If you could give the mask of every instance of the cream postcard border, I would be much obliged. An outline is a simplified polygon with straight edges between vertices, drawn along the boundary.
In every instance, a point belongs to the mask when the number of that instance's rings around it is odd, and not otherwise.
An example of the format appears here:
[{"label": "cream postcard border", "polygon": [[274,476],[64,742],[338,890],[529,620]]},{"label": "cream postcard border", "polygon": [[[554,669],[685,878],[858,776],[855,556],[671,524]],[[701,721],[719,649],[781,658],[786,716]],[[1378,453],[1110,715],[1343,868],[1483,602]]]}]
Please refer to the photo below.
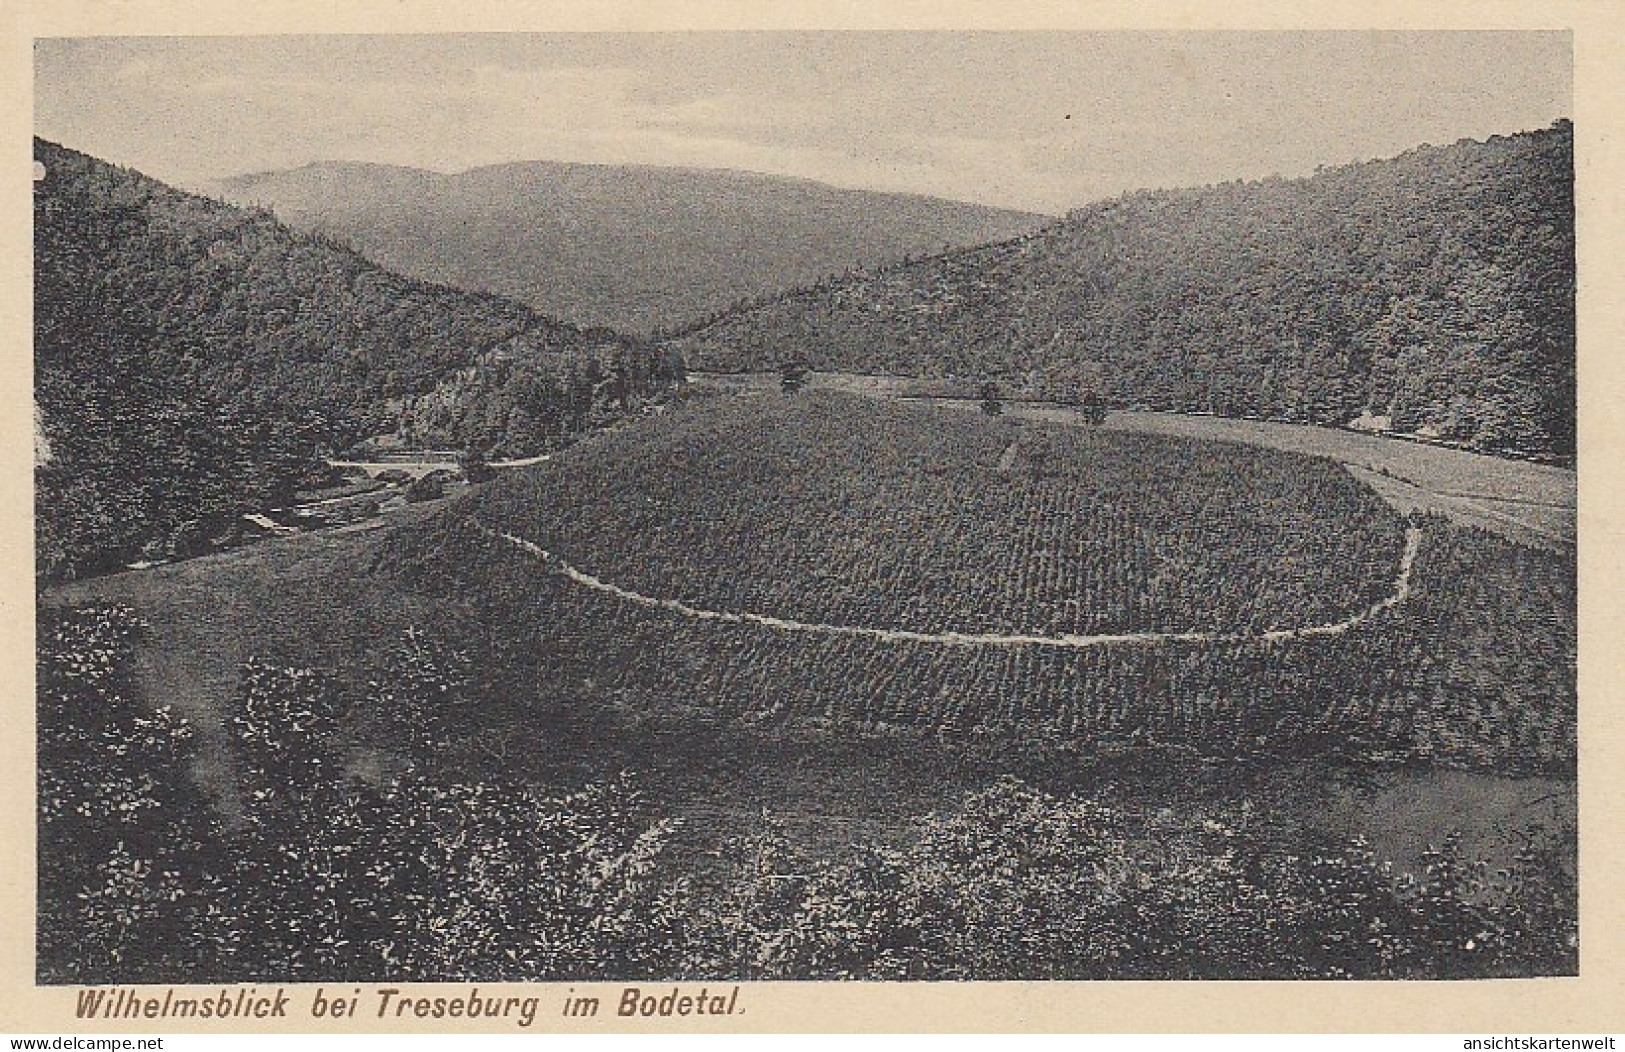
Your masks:
[{"label": "cream postcard border", "polygon": [[[397,0],[210,2],[199,0],[0,0],[0,98],[6,99],[0,167],[0,440],[0,702],[4,707],[0,770],[0,1033],[175,1033],[257,1029],[249,1024],[95,1023],[74,1020],[72,988],[36,988],[33,977],[34,855],[31,318],[32,39],[41,36],[759,29],[1191,29],[1565,29],[1573,32],[1579,274],[1579,415],[1581,975],[1578,979],[1368,983],[1306,982],[879,984],[799,983],[747,984],[740,998],[746,1014],[713,1020],[562,1019],[545,1007],[563,1000],[563,986],[510,987],[484,983],[481,994],[540,994],[544,1007],[536,1027],[573,1031],[903,1031],[1600,1033],[1625,1031],[1625,716],[1619,688],[1625,679],[1625,509],[1620,486],[1625,397],[1625,285],[1617,265],[1625,252],[1620,186],[1625,186],[1625,5],[1606,2],[1407,0],[1324,2],[1149,0],[1059,3],[890,0],[870,3],[619,0],[515,3]],[[373,1033],[376,1022],[317,1023],[297,1016],[275,1030]],[[579,988],[612,1002],[617,985]],[[489,1022],[482,1029],[513,1034],[512,1022]],[[308,1001],[312,987],[291,986],[295,1000]]]}]

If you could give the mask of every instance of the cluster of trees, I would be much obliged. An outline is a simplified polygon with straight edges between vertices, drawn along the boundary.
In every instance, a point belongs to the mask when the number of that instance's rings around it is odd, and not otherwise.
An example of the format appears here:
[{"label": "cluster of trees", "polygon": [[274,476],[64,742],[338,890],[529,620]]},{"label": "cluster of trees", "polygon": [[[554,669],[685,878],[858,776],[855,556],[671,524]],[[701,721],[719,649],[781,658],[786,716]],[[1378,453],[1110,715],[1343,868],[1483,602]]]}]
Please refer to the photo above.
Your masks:
[{"label": "cluster of trees", "polygon": [[[563,793],[435,775],[408,762],[451,737],[472,683],[467,656],[413,634],[400,643],[359,698],[322,671],[249,661],[226,718],[235,791],[210,798],[191,777],[197,734],[183,719],[132,700],[131,643],[141,625],[126,608],[96,606],[42,611],[39,654],[40,774],[38,975],[47,983],[279,981],[391,978],[433,980],[599,979],[674,973],[685,880],[660,865],[671,825],[651,815],[626,778]],[[404,758],[385,777],[361,778],[355,766],[355,730],[387,724],[391,732],[377,738]]]},{"label": "cluster of trees", "polygon": [[807,857],[773,829],[741,840],[729,850],[740,863],[706,934],[705,949],[724,956],[704,970],[759,980],[818,979],[920,980],[1434,978],[1575,974],[1577,939],[1572,839],[1554,833],[1533,838],[1499,871],[1467,858],[1453,837],[1427,853],[1417,874],[1395,873],[1359,842],[1341,843],[1282,834],[1241,813],[1144,812],[1087,798],[1055,798],[1007,777],[926,823],[917,842],[905,848],[866,847],[839,861]]},{"label": "cluster of trees", "polygon": [[585,432],[602,428],[641,410],[686,378],[681,356],[643,344],[613,341],[589,347],[544,351],[522,335],[445,377],[432,392],[405,402],[395,425],[397,437],[409,445],[428,446],[444,443],[489,456],[519,458],[557,450]]},{"label": "cluster of trees", "polygon": [[[1532,838],[1507,868],[1493,873],[1446,840],[1414,875],[1393,873],[1360,844],[1324,843],[1230,810],[1143,811],[1086,798],[1052,798],[1011,779],[995,783],[946,813],[924,817],[909,847],[860,846],[841,856],[806,857],[770,823],[723,852],[734,864],[701,888],[669,849],[674,826],[653,814],[626,777],[561,795],[407,768],[370,780],[354,777],[351,697],[317,671],[249,663],[227,720],[238,791],[228,800],[202,794],[187,769],[193,734],[184,722],[129,700],[130,638],[140,627],[125,609],[94,607],[45,612],[41,625],[39,980],[47,983],[720,979],[1443,978],[1575,973],[1577,933],[1573,835]],[[456,735],[458,706],[472,703],[468,658],[414,634],[369,687],[366,709],[399,719],[402,764]]]},{"label": "cluster of trees", "polygon": [[[1422,537],[1406,598],[1337,634],[1061,648],[1037,646],[951,646],[701,620],[620,600],[569,581],[494,533],[524,535],[606,581],[663,598],[814,622],[947,631],[1274,629],[1338,622],[1393,594],[1404,522],[1324,462],[1215,443],[1173,443],[1083,431],[1053,439],[1079,444],[1012,489],[1031,495],[1001,503],[997,481],[952,488],[967,477],[996,479],[1000,446],[1022,432],[1005,421],[939,411],[910,431],[907,407],[819,414],[820,398],[798,397],[751,428],[737,420],[724,441],[706,430],[730,413],[661,420],[661,441],[614,441],[488,489],[466,507],[405,534],[378,553],[379,567],[432,594],[466,597],[563,682],[587,680],[650,708],[689,705],[757,718],[786,715],[860,726],[903,726],[951,737],[993,733],[1087,747],[1173,745],[1217,756],[1340,752],[1384,760],[1425,759],[1454,767],[1565,771],[1575,767],[1577,630],[1574,555],[1539,551],[1437,518],[1412,520]],[[1105,440],[1132,440],[1121,457],[1078,454]],[[1087,576],[1057,571],[1104,543]],[[958,561],[923,575],[941,548]],[[1076,462],[1099,474],[1102,487],[1074,475]],[[981,429],[988,438],[968,444],[962,429]],[[1067,526],[1047,536],[1046,520]]]},{"label": "cluster of trees", "polygon": [[41,610],[37,625],[37,970],[42,982],[91,983],[140,974],[158,982],[185,974],[193,923],[203,911],[210,884],[210,848],[218,842],[223,827],[188,771],[198,747],[195,729],[170,709],[145,707],[132,700],[133,643],[142,625],[127,607],[93,606],[66,610]]},{"label": "cluster of trees", "polygon": [[1343,425],[1367,413],[1403,433],[1421,432],[1483,451],[1572,462],[1575,445],[1575,274],[1572,125],[1562,120],[1548,130],[1410,151],[1398,158],[1328,169],[1306,179],[1235,182],[1201,189],[1137,193],[1079,209],[1060,222],[1011,241],[848,275],[780,296],[671,338],[693,367],[721,371],[762,369],[775,355],[796,352],[817,369],[939,377],[1002,377],[1008,386],[1038,389],[1060,362],[1099,369],[1110,405]]},{"label": "cluster of trees", "polygon": [[262,211],[245,211],[189,194],[54,144],[35,140],[35,156],[45,173],[35,184],[35,397],[48,456],[37,470],[39,569],[48,578],[92,571],[141,554],[173,554],[217,533],[241,510],[285,503],[318,463],[318,456],[382,432],[434,445],[479,443],[513,452],[553,444],[637,407],[680,375],[680,359],[606,330],[583,330],[542,317],[521,304],[401,278],[326,239],[294,234]]},{"label": "cluster of trees", "polygon": [[[634,786],[626,778],[564,794],[406,768],[371,781],[351,776],[340,730],[350,698],[331,679],[311,670],[251,664],[245,669],[231,721],[243,802],[243,828],[227,841],[232,850],[219,881],[216,914],[204,931],[212,956],[205,973],[211,980],[417,978],[447,981],[609,978],[662,972],[671,967],[685,881],[656,867],[668,842],[669,823],[650,817]],[[435,661],[417,646],[414,661],[372,685],[381,696],[365,699],[375,716],[396,721],[405,756],[428,753],[454,735],[461,678],[456,662]]]},{"label": "cluster of trees", "polygon": [[637,592],[719,610],[752,612],[815,623],[912,630],[1044,634],[1198,630],[1247,632],[1339,621],[1390,593],[1403,543],[1403,524],[1391,508],[1331,461],[1237,445],[1063,426],[986,421],[968,413],[814,391],[765,411],[750,399],[670,413],[547,472],[534,473],[486,497],[493,519],[582,569]]}]

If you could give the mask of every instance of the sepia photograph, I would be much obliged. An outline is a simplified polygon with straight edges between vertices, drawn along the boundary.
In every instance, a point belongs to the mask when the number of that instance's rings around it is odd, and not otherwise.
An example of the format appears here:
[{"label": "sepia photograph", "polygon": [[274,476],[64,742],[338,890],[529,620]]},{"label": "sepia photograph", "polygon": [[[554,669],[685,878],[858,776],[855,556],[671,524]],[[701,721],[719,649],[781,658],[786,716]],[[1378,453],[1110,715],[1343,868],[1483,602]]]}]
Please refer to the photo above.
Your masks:
[{"label": "sepia photograph", "polygon": [[[607,983],[563,1015],[730,1016],[760,981],[1458,980],[1574,977],[1580,970],[1575,64],[1569,30],[795,31],[46,36],[33,39],[32,356],[36,820],[33,982],[76,988],[81,1019],[118,1019],[142,984],[198,985],[220,994],[165,1001],[161,1019],[245,1018],[284,983]],[[533,1025],[537,1002],[466,992],[454,1007],[357,987],[362,1016],[422,1019],[428,1010]]]}]

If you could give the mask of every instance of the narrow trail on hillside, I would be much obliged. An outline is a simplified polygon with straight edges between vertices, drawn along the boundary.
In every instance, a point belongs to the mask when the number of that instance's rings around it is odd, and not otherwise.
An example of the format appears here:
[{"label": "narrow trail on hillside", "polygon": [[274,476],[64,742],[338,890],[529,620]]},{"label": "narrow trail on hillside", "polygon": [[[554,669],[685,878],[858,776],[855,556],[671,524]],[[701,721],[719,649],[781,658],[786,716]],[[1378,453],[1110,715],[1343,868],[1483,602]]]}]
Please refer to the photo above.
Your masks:
[{"label": "narrow trail on hillside", "polygon": [[1392,593],[1344,620],[1324,624],[1258,632],[1193,631],[1051,636],[1020,634],[943,632],[933,633],[894,628],[826,624],[787,619],[751,612],[722,611],[696,607],[677,600],[653,597],[607,582],[576,567],[523,537],[478,526],[481,531],[538,558],[545,567],[579,585],[629,603],[670,612],[694,619],[733,624],[752,624],[789,632],[866,637],[886,642],[909,642],[950,646],[1032,646],[1077,649],[1117,645],[1153,645],[1169,643],[1223,643],[1249,641],[1281,641],[1339,635],[1406,601],[1411,593],[1411,571],[1423,535],[1418,527],[1408,526]]}]

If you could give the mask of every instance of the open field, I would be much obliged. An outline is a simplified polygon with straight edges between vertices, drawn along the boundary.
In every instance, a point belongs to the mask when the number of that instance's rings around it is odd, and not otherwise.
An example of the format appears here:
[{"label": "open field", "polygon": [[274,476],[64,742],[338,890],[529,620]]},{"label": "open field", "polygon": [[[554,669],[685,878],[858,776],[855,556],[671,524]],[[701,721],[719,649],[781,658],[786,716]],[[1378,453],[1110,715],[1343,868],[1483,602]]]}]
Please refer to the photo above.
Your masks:
[{"label": "open field", "polygon": [[1258,633],[1340,621],[1390,594],[1405,541],[1398,516],[1332,464],[1242,447],[987,419],[940,409],[810,392],[804,397],[716,404],[670,414],[649,428],[622,432],[527,475],[501,480],[479,501],[481,519],[623,589],[712,609],[834,625],[922,633],[1034,635],[1219,632]]},{"label": "open field", "polygon": [[1526,544],[1573,552],[1576,538],[1577,476],[1573,469],[1494,457],[1450,448],[1355,432],[1291,424],[1157,413],[1125,412],[1110,414],[1105,427],[1147,433],[1179,435],[1259,445],[1338,460],[1403,513],[1418,510],[1439,514],[1461,523],[1485,528]]},{"label": "open field", "polygon": [[[1574,551],[1577,520],[1577,475],[1573,469],[1483,455],[1453,448],[1354,431],[1276,422],[1152,412],[1118,411],[1108,414],[1106,429],[1217,440],[1330,458],[1344,465],[1404,515],[1416,510],[1443,515],[1457,522],[1490,530],[1521,543],[1562,551]],[[899,377],[836,373],[813,373],[807,387],[882,398],[924,399],[975,410],[979,404],[972,396],[946,397],[946,382]],[[694,383],[702,388],[734,394],[761,393],[778,389],[778,374],[695,374]],[[1007,416],[1072,424],[1082,422],[1073,410],[1035,403],[1007,402]]]},{"label": "open field", "polygon": [[963,632],[959,631],[923,632],[902,628],[800,621],[748,611],[719,610],[692,606],[676,599],[661,599],[623,588],[584,572],[537,545],[511,533],[497,534],[498,538],[538,558],[543,566],[586,588],[639,606],[670,611],[693,620],[759,625],[785,632],[830,636],[850,636],[900,643],[925,643],[951,647],[1030,646],[1064,649],[1085,649],[1110,646],[1156,646],[1173,643],[1233,643],[1251,640],[1286,641],[1341,635],[1409,599],[1411,573],[1423,533],[1419,527],[1409,527],[1391,593],[1337,621],[1253,631],[1228,629],[1049,635]]},{"label": "open field", "polygon": [[[528,474],[509,476],[425,528],[401,533],[380,560],[418,592],[477,600],[482,616],[559,671],[589,679],[633,710],[695,709],[764,722],[811,719],[834,728],[907,728],[956,740],[991,736],[1084,748],[1162,746],[1216,756],[1344,754],[1460,767],[1566,771],[1573,766],[1574,648],[1573,561],[1436,519],[1418,520],[1413,564],[1395,581],[1406,531],[1390,509],[1331,462],[1233,444],[1067,428],[819,392],[786,400],[777,393],[700,405],[580,448]],[[1042,470],[1000,471],[1009,444],[1035,448],[1048,448]],[[1103,645],[1051,645],[1088,632],[1150,635]]]}]

